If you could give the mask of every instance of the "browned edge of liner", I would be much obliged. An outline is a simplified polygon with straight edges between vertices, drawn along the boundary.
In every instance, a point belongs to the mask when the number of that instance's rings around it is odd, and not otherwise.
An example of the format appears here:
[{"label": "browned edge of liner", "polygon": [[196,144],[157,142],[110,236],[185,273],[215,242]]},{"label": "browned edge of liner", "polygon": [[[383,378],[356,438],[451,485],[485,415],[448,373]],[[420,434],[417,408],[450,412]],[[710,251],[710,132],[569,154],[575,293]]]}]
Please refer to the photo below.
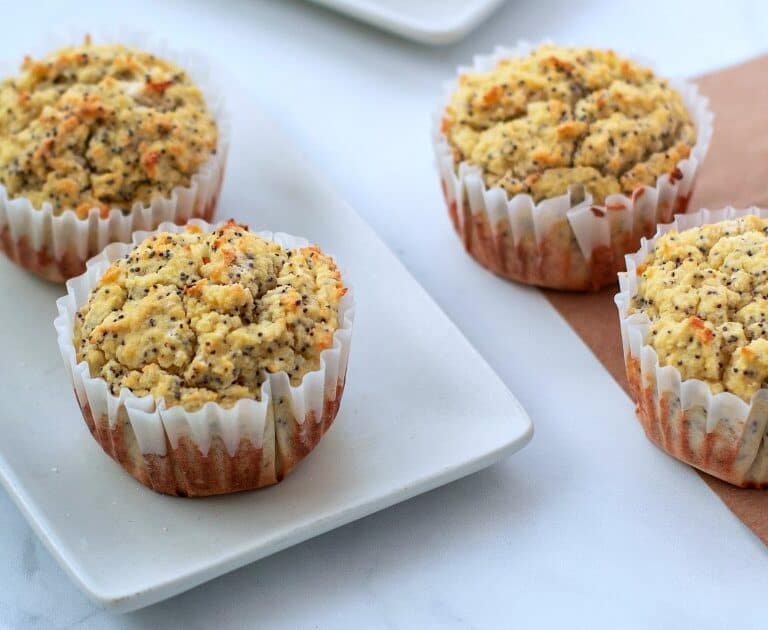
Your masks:
[{"label": "browned edge of liner", "polygon": [[204,455],[193,440],[185,436],[180,438],[176,447],[172,446],[166,434],[166,455],[143,454],[139,451],[135,436],[123,408],[114,426],[110,426],[106,415],[95,419],[88,402],[81,406],[83,417],[93,437],[107,454],[135,479],[158,493],[183,497],[201,497],[253,490],[278,483],[294,469],[317,445],[333,423],[338,413],[345,385],[345,377],[338,379],[333,400],[326,391],[321,417],[317,418],[314,411],[310,411],[301,423],[295,418],[268,418],[263,445],[259,448],[243,437],[234,454],[230,454],[219,435],[213,438],[208,452]]}]

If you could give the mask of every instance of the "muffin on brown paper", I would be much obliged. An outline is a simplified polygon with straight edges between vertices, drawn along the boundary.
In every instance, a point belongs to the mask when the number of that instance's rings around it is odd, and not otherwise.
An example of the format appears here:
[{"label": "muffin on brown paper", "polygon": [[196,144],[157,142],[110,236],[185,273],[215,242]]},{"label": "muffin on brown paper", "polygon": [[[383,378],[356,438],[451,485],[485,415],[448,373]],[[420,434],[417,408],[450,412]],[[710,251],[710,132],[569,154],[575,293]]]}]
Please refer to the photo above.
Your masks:
[{"label": "muffin on brown paper", "polygon": [[621,290],[617,297],[627,374],[638,417],[648,437],[669,454],[723,480],[742,487],[768,487],[768,339],[768,211],[755,208],[740,210],[728,208],[713,212],[706,210],[691,215],[678,215],[674,223],[661,226],[653,240],[643,242],[639,252],[627,257],[627,271],[619,275]]},{"label": "muffin on brown paper", "polygon": [[158,492],[186,496],[219,494],[261,487],[281,481],[316,445],[336,417],[344,388],[354,306],[334,260],[303,240],[283,234],[254,233],[231,221],[217,228],[198,220],[185,227],[162,223],[158,232],[134,234],[134,244],[115,243],[89,263],[86,273],[67,282],[68,295],[58,301],[57,338],[87,425],[100,445],[133,476]]},{"label": "muffin on brown paper", "polygon": [[596,289],[614,282],[616,272],[623,268],[623,255],[636,249],[642,236],[652,236],[656,225],[685,210],[697,170],[707,150],[712,130],[712,115],[694,85],[658,79],[653,72],[609,51],[522,43],[513,49],[500,48],[491,56],[477,57],[472,68],[461,68],[435,118],[433,138],[448,213],[467,251],[485,267],[513,280],[546,287],[577,290]]},{"label": "muffin on brown paper", "polygon": [[[185,222],[192,217],[211,218],[215,210],[226,160],[228,132],[219,93],[211,104],[181,65],[138,47],[129,47],[119,43],[93,43],[88,37],[82,45],[66,47],[38,58],[25,58],[20,73],[0,82],[0,248],[16,263],[50,280],[61,281],[83,272],[86,260],[114,241],[129,241],[133,230],[155,228],[163,221]],[[200,64],[170,51],[162,51],[201,74]]]}]

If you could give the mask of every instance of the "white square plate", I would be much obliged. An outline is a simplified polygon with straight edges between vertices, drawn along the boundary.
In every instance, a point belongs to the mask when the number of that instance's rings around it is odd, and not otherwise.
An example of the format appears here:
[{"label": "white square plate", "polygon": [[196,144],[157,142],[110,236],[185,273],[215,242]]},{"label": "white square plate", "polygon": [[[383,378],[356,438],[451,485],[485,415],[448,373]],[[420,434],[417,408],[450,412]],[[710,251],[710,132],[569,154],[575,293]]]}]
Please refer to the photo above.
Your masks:
[{"label": "white square plate", "polygon": [[410,39],[430,44],[446,44],[460,40],[505,1],[502,0],[309,0],[316,3],[349,15],[360,20]]},{"label": "white square plate", "polygon": [[311,455],[286,480],[270,489],[207,499],[182,499],[158,495],[137,483],[101,451],[85,427],[59,355],[52,323],[61,287],[43,283],[4,260],[0,264],[0,325],[3,347],[0,386],[0,479],[38,534],[76,582],[97,602],[123,611],[146,606],[301,541],[478,470],[521,447],[531,438],[532,426],[524,410],[468,342],[359,216],[311,173],[272,124],[243,102],[233,109],[234,136],[219,218],[232,216],[256,229],[282,230],[305,236],[336,256],[356,292],[357,310],[346,392],[334,426]]}]

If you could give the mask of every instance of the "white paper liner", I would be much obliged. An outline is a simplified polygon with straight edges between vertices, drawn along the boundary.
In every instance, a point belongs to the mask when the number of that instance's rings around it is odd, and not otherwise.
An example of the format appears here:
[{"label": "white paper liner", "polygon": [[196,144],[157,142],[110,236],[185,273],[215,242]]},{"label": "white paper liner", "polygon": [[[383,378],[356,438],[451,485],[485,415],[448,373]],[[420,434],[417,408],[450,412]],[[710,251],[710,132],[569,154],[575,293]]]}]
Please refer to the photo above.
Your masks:
[{"label": "white paper liner", "polygon": [[[174,50],[163,41],[144,34],[121,31],[113,33],[99,33],[92,37],[95,44],[119,43],[150,52],[183,68],[201,90],[218,129],[217,149],[192,177],[189,187],[175,187],[168,197],[154,198],[147,207],[137,201],[127,215],[118,208],[111,208],[107,218],[101,218],[99,208],[92,208],[86,218],[79,218],[72,209],[55,216],[49,202],[36,209],[26,197],[10,197],[4,186],[0,183],[0,247],[15,262],[50,280],[60,282],[83,271],[86,260],[100,251],[110,242],[129,242],[134,231],[155,229],[161,222],[170,221],[181,224],[193,217],[213,219],[226,165],[230,139],[230,122],[223,98],[223,91],[216,86],[206,61],[194,52]],[[75,34],[50,37],[32,51],[37,58],[63,47],[81,43],[86,32],[81,31]],[[1,78],[17,75],[18,68],[3,63],[0,67]]]},{"label": "white paper liner", "polygon": [[[509,199],[505,190],[499,187],[488,188],[484,182],[481,168],[464,161],[455,168],[450,144],[441,130],[441,123],[445,109],[458,85],[458,77],[463,73],[489,71],[502,59],[526,56],[540,45],[551,42],[546,40],[535,45],[521,40],[515,47],[497,47],[492,54],[475,56],[473,66],[459,66],[456,78],[446,83],[443,99],[434,114],[432,136],[437,165],[447,205],[455,207],[456,229],[466,240],[473,229],[470,219],[484,214],[494,248],[499,246],[497,229],[502,218],[508,218],[515,246],[532,233],[539,248],[553,223],[565,217],[569,223],[584,259],[590,261],[593,251],[599,247],[612,248],[612,241],[619,232],[634,234],[650,233],[647,226],[654,226],[665,219],[669,220],[676,205],[684,206],[692,190],[696,174],[708,150],[713,130],[714,115],[709,109],[708,99],[700,94],[696,85],[682,80],[669,80],[669,84],[679,92],[697,130],[697,139],[688,158],[676,164],[683,178],[675,179],[664,173],[658,177],[655,187],[645,186],[629,196],[622,194],[609,195],[601,207],[610,208],[610,212],[593,212],[593,198],[588,192],[581,202],[572,204],[571,192],[535,203],[530,195],[518,194]],[[503,252],[493,252],[496,258],[503,258]]]},{"label": "white paper liner", "polygon": [[[286,372],[266,373],[259,400],[242,399],[229,409],[211,401],[193,413],[180,406],[166,407],[164,400],[158,402],[151,396],[138,397],[127,389],[122,389],[118,396],[113,395],[104,379],[91,377],[87,362],[77,363],[73,337],[74,324],[77,312],[87,301],[90,292],[111,263],[123,256],[147,237],[156,232],[182,233],[186,227],[167,222],[161,224],[155,232],[140,231],[133,234],[132,243],[111,243],[97,256],[87,262],[87,272],[66,282],[67,295],[57,300],[58,315],[54,321],[59,347],[81,408],[88,406],[94,418],[106,416],[111,428],[119,421],[121,409],[125,411],[142,455],[166,456],[169,447],[176,449],[182,438],[188,438],[205,457],[215,437],[221,438],[230,456],[234,456],[242,440],[246,440],[258,448],[262,448],[265,437],[281,432],[274,418],[278,416],[300,425],[323,422],[324,410],[331,403],[338,405],[337,394],[343,390],[350,348],[355,306],[351,288],[342,298],[339,305],[339,326],[333,335],[332,346],[320,352],[320,369],[306,374],[298,386],[291,385]],[[278,232],[263,232],[253,232],[289,250],[310,245],[306,239]],[[219,227],[197,219],[189,221],[207,233]],[[300,432],[312,431],[313,427],[305,427]]]},{"label": "white paper liner", "polygon": [[671,230],[679,231],[749,215],[768,218],[768,210],[755,207],[740,209],[728,207],[714,211],[704,209],[696,213],[677,215],[672,223],[660,225],[653,239],[642,239],[639,251],[626,256],[626,271],[619,274],[620,291],[615,297],[619,315],[624,356],[630,382],[632,378],[630,364],[639,361],[640,389],[650,393],[652,401],[638,401],[638,414],[649,436],[670,454],[726,481],[741,486],[767,486],[768,480],[768,388],[757,391],[749,403],[729,392],[713,393],[706,383],[698,379],[683,380],[680,371],[675,366],[661,366],[655,349],[646,342],[651,322],[645,313],[628,314],[630,303],[638,288],[637,268],[654,249],[659,238]]}]

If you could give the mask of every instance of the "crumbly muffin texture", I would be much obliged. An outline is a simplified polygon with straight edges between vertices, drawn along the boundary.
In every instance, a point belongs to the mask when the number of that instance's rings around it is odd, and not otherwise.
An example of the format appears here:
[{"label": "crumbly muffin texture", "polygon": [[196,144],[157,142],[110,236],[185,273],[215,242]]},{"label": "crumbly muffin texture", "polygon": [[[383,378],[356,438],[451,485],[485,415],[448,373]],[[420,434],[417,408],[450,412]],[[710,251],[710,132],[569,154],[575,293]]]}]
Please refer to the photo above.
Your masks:
[{"label": "crumbly muffin texture", "polygon": [[638,290],[631,303],[630,312],[643,312],[652,320],[647,340],[656,350],[661,364],[677,367],[684,379],[695,378],[707,382],[713,392],[729,391],[747,401],[761,388],[768,386],[768,221],[752,215],[679,232],[670,231],[659,239],[654,250],[638,268]]},{"label": "crumbly muffin texture", "polygon": [[94,45],[87,39],[82,46],[64,48],[40,60],[24,59],[21,75],[0,82],[0,182],[12,197],[28,197],[36,209],[49,202],[55,215],[72,208],[82,218],[95,206],[105,217],[113,206],[127,213],[135,203],[148,204],[153,197],[166,197],[176,186],[189,186],[192,176],[216,150],[218,135],[216,124],[206,107],[203,96],[182,69],[153,55],[119,45]]},{"label": "crumbly muffin texture", "polygon": [[525,57],[501,60],[491,71],[462,74],[444,114],[442,130],[452,148],[455,163],[466,161],[481,168],[488,187],[500,186],[510,194],[527,193],[536,201],[566,193],[570,185],[581,185],[601,204],[610,193],[630,194],[641,185],[655,185],[657,176],[675,172],[677,163],[688,156],[696,140],[695,128],[679,94],[651,72],[610,51],[543,45]]},{"label": "crumbly muffin texture", "polygon": [[266,372],[286,371],[293,385],[298,385],[305,373],[318,369],[321,351],[332,345],[333,334],[338,327],[338,303],[346,291],[334,261],[314,246],[289,251],[231,222],[209,234],[191,225],[181,234],[161,233],[150,237],[109,267],[78,313],[73,332],[78,361],[87,361],[92,377],[104,377],[114,395],[126,387],[139,396],[150,394],[168,406],[179,405],[194,411],[210,400],[228,407],[243,398],[259,399]]}]

